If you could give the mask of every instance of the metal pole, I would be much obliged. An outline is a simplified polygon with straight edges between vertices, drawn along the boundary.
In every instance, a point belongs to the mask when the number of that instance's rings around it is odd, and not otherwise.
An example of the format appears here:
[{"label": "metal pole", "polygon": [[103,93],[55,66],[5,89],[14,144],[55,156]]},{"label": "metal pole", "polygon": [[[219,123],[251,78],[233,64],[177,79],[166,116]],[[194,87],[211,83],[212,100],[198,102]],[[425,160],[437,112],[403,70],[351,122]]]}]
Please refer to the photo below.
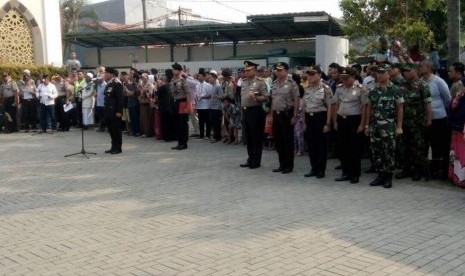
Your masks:
[{"label": "metal pole", "polygon": [[214,33],[210,32],[211,36],[211,44],[210,42],[211,46],[211,55],[213,61],[215,59],[214,52],[214,45],[213,34]]},{"label": "metal pole", "polygon": [[101,48],[99,48],[101,47],[97,48],[97,53],[98,65],[100,66],[102,65],[101,56]]},{"label": "metal pole", "polygon": [[[147,28],[147,21],[146,4],[146,0],[142,0],[142,4],[143,20],[143,27],[145,31]],[[148,45],[145,45],[145,62],[148,63]],[[145,32],[144,34],[144,38],[145,38],[147,34]]]}]

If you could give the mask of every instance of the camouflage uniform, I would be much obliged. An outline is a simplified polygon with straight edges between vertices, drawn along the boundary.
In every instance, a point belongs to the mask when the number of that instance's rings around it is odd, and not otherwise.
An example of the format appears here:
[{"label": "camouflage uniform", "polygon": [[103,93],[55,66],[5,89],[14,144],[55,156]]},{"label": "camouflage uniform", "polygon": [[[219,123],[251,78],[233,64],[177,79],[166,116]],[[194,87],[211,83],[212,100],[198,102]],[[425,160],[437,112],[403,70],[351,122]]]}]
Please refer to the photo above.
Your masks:
[{"label": "camouflage uniform", "polygon": [[[396,167],[399,168],[403,168],[404,166],[403,152],[401,139],[402,139],[402,136],[398,136],[397,138],[396,136],[396,147],[395,151],[396,161]],[[400,75],[397,76],[390,79],[392,83],[400,88],[405,84],[406,80],[405,78]]]},{"label": "camouflage uniform", "polygon": [[420,174],[425,168],[427,160],[426,125],[426,104],[431,103],[431,95],[428,84],[419,78],[415,80],[408,80],[404,82],[400,88],[401,95],[404,99],[403,130],[403,135],[398,138],[400,138],[399,149],[399,158],[403,160],[403,168],[404,172],[409,173],[412,171],[412,166],[415,173]]},{"label": "camouflage uniform", "polygon": [[390,172],[395,170],[395,130],[396,126],[395,122],[396,116],[396,105],[404,101],[398,87],[391,83],[385,87],[376,86],[368,95],[370,103],[372,107],[371,123],[369,131],[370,133],[370,139],[373,157],[375,163],[375,167],[381,172]]}]

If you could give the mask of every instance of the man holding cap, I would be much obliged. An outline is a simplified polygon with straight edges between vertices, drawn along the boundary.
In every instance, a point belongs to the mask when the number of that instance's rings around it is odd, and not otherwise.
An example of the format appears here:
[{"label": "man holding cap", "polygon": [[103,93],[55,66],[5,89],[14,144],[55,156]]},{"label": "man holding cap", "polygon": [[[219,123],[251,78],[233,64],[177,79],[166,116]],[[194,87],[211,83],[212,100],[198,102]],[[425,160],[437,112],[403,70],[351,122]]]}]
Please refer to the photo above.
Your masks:
[{"label": "man holding cap", "polygon": [[241,106],[244,124],[243,128],[247,145],[248,158],[246,163],[239,165],[242,167],[247,167],[251,169],[255,169],[260,167],[263,147],[263,140],[265,120],[265,114],[260,103],[266,102],[268,99],[265,82],[256,76],[258,63],[256,64],[250,61],[244,61],[244,78],[241,87]]},{"label": "man holding cap", "polygon": [[178,140],[178,145],[171,148],[174,150],[182,150],[187,149],[188,135],[189,130],[188,127],[188,117],[189,119],[191,100],[187,82],[181,75],[183,69],[181,65],[177,63],[172,65],[173,73],[173,77],[170,84],[171,91],[175,104],[174,103],[173,116],[174,116],[176,136]]},{"label": "man holding cap", "polygon": [[309,148],[309,155],[311,168],[310,172],[304,175],[306,177],[312,177],[323,178],[325,174],[327,159],[328,142],[327,135],[331,129],[332,113],[334,102],[333,92],[329,86],[322,83],[321,80],[322,69],[317,66],[313,66],[305,70],[307,77],[308,85],[305,89],[303,100],[305,108],[305,127],[307,143]]},{"label": "man holding cap", "polygon": [[382,186],[385,188],[391,188],[393,172],[395,169],[395,136],[403,133],[402,129],[403,119],[403,104],[404,100],[397,86],[393,85],[390,81],[389,71],[391,69],[389,65],[384,64],[379,66],[378,65],[377,83],[376,87],[370,91],[368,98],[367,115],[366,134],[370,136],[371,147],[376,170],[378,170],[378,176],[374,181],[370,183],[370,186]]},{"label": "man holding cap", "polygon": [[340,155],[342,170],[342,176],[334,180],[338,181],[348,181],[352,184],[358,183],[361,172],[361,150],[362,136],[364,132],[365,112],[367,101],[367,92],[363,85],[355,82],[356,73],[350,68],[343,68],[341,72],[342,83],[337,87],[335,95],[336,105],[336,113],[333,119],[335,128],[338,134],[338,140],[340,151]]},{"label": "man holding cap", "polygon": [[117,77],[119,72],[115,69],[108,66],[105,70],[105,80],[107,83],[104,93],[104,114],[106,122],[107,127],[111,137],[111,149],[104,152],[106,153],[117,154],[122,153],[122,140],[121,121],[123,110],[123,86],[121,82]]},{"label": "man holding cap", "polygon": [[293,79],[288,77],[289,64],[280,61],[276,66],[276,71],[277,79],[272,84],[272,103],[273,125],[273,130],[275,145],[279,158],[279,168],[273,170],[273,172],[280,172],[284,174],[292,172],[294,165],[294,127],[299,107],[299,89],[297,84]]}]

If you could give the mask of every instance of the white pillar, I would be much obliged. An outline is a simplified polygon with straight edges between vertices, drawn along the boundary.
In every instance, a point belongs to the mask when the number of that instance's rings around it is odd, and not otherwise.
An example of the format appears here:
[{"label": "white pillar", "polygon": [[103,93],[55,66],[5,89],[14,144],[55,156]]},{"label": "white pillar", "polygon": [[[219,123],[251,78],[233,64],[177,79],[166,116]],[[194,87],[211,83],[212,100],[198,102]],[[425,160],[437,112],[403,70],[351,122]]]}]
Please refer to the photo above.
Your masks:
[{"label": "white pillar", "polygon": [[57,66],[63,66],[62,53],[62,48],[60,16],[59,0],[42,0],[43,12],[43,20],[44,24],[43,33],[44,57],[44,63],[47,64]]},{"label": "white pillar", "polygon": [[335,62],[342,66],[348,66],[348,59],[344,56],[348,54],[349,48],[349,43],[348,39],[341,37],[335,37],[324,35],[317,35],[316,38],[316,64],[320,65],[323,71],[327,72],[326,71],[328,67],[331,63]]}]

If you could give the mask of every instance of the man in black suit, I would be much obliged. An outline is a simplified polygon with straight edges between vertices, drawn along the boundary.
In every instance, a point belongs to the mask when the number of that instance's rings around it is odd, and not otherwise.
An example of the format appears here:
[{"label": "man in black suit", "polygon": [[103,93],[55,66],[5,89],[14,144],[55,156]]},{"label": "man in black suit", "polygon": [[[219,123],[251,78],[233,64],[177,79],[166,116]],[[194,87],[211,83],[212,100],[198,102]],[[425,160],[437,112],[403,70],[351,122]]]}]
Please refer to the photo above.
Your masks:
[{"label": "man in black suit", "polygon": [[122,152],[122,142],[121,119],[123,111],[123,86],[120,80],[117,78],[118,72],[115,68],[107,67],[105,70],[105,79],[107,83],[104,93],[104,113],[105,119],[111,138],[111,143],[112,145],[110,150],[105,151],[105,153],[118,154]]}]

